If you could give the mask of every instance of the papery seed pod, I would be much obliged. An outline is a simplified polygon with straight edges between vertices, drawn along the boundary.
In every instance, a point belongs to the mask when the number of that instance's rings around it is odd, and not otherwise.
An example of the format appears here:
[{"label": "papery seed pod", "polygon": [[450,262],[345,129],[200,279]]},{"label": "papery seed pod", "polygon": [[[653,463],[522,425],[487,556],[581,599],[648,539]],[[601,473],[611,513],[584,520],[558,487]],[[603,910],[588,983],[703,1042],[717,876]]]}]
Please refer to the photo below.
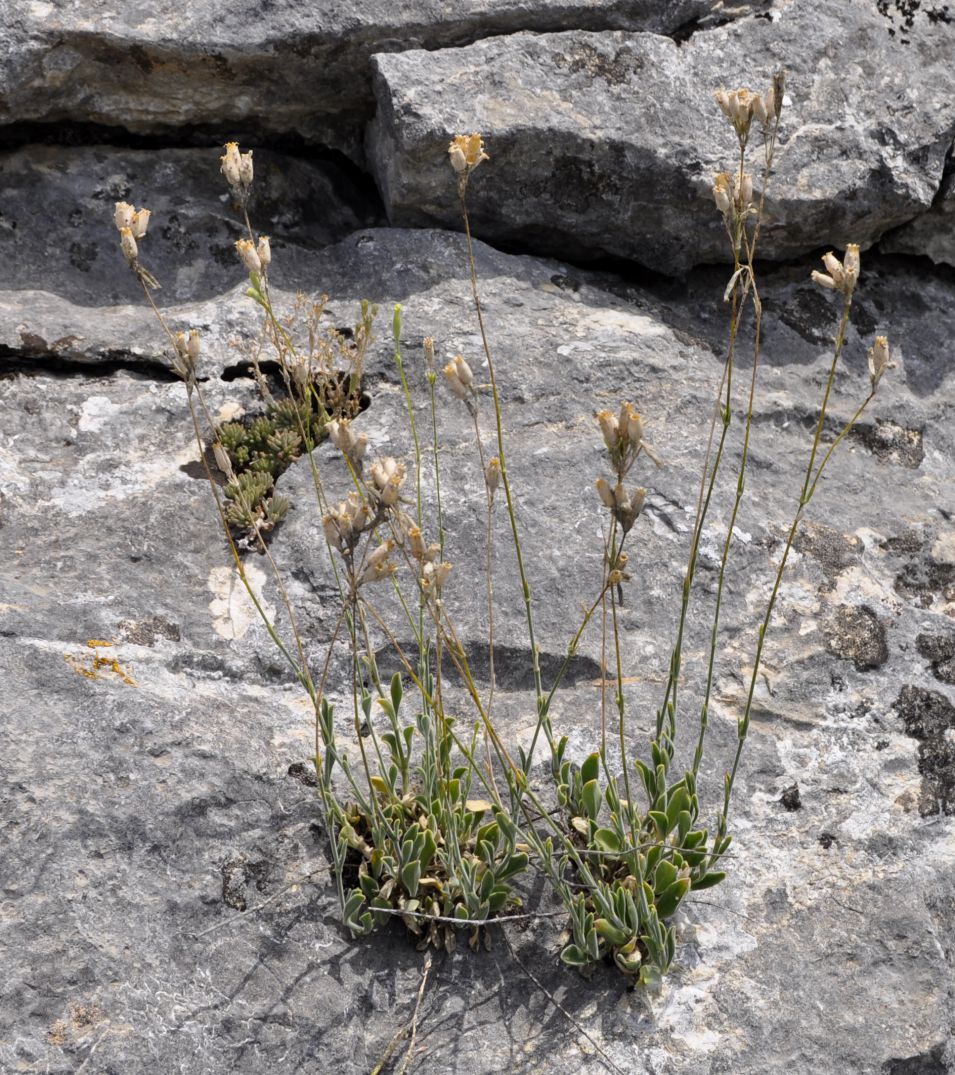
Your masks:
[{"label": "papery seed pod", "polygon": [[241,184],[241,159],[238,148],[238,143],[230,142],[225,145],[225,154],[220,158],[221,164],[221,170],[229,186],[237,189]]},{"label": "papery seed pod", "polygon": [[376,462],[370,467],[370,476],[375,489],[379,491],[387,485],[388,481],[388,476],[380,460]]},{"label": "papery seed pod", "polygon": [[740,185],[739,197],[741,209],[744,210],[752,203],[753,197],[753,176],[749,173],[743,173]]},{"label": "papery seed pod", "polygon": [[463,147],[458,142],[457,138],[449,144],[449,159],[454,172],[460,176],[467,172],[467,158]]},{"label": "papery seed pod", "polygon": [[602,501],[607,508],[614,510],[616,506],[616,501],[613,490],[607,481],[601,477],[596,480],[595,486]]},{"label": "papery seed pod", "polygon": [[460,380],[453,360],[443,367],[442,372],[447,382],[449,388],[456,397],[463,400],[467,398],[468,394],[467,390]]},{"label": "papery seed pod", "polygon": [[606,446],[610,452],[616,451],[618,446],[618,422],[616,417],[608,410],[600,410],[595,416],[601,431]]},{"label": "papery seed pod", "polygon": [[138,257],[138,248],[132,231],[130,227],[124,227],[120,230],[121,242],[121,248],[123,253],[130,265],[134,264]]},{"label": "papery seed pod", "polygon": [[730,93],[730,104],[732,112],[731,120],[740,139],[745,138],[748,133],[752,117],[752,103],[754,95],[747,88],[742,88]]},{"label": "papery seed pod", "polygon": [[434,341],[432,337],[426,337],[423,341],[423,350],[426,367],[430,372],[434,369],[435,361]]},{"label": "papery seed pod", "polygon": [[435,565],[434,576],[435,585],[440,589],[444,585],[448,578],[453,567],[452,563],[445,561]]},{"label": "papery seed pod", "polygon": [[395,564],[389,561],[383,561],[366,567],[358,581],[359,585],[369,583],[373,583],[381,581],[390,577],[396,573],[397,569]]},{"label": "papery seed pod", "polygon": [[478,133],[473,133],[468,137],[467,160],[470,170],[476,167],[483,161],[490,158],[485,151],[482,136]]},{"label": "papery seed pod", "polygon": [[772,123],[777,118],[778,114],[775,89],[772,84],[763,95],[763,107],[767,117],[766,124]]},{"label": "papery seed pod", "polygon": [[500,460],[497,456],[493,456],[488,462],[485,473],[485,479],[488,490],[493,495],[499,485],[501,474],[501,465]]},{"label": "papery seed pod", "polygon": [[240,239],[234,244],[243,264],[250,273],[260,273],[262,268],[259,257],[251,241],[247,239]]},{"label": "papery seed pod", "polygon": [[260,236],[257,244],[256,251],[261,265],[263,269],[267,268],[271,261],[270,240],[268,236]]},{"label": "papery seed pod", "polygon": [[876,337],[873,346],[868,352],[868,362],[871,382],[873,389],[877,386],[889,364],[890,356],[889,342],[886,336],[882,335]]},{"label": "papery seed pod", "polygon": [[[643,439],[644,429],[641,415],[636,410],[632,403],[627,403],[621,411],[620,430],[621,436],[625,436],[634,447],[639,447]],[[626,423],[622,420],[625,413]]]},{"label": "papery seed pod", "polygon": [[391,478],[380,491],[379,498],[382,505],[386,507],[393,507],[398,503],[400,492],[400,480],[396,478]]},{"label": "papery seed pod", "polygon": [[811,274],[811,278],[814,282],[827,289],[839,290],[839,287],[833,278],[817,271],[813,270]]},{"label": "papery seed pod", "polygon": [[416,526],[412,526],[407,533],[411,555],[418,560],[422,560],[425,556],[426,551],[421,530]]},{"label": "papery seed pod", "polygon": [[765,128],[768,124],[772,109],[768,109],[765,99],[758,94],[754,96],[752,103],[752,113],[754,118]]},{"label": "papery seed pod", "polygon": [[828,273],[832,277],[836,284],[837,288],[843,288],[845,281],[845,272],[842,264],[833,252],[827,252],[822,258]]},{"label": "papery seed pod", "polygon": [[252,151],[248,151],[240,156],[239,169],[240,182],[242,186],[247,187],[252,185],[254,173],[253,168]]},{"label": "papery seed pod", "polygon": [[474,381],[473,373],[462,355],[456,355],[453,360],[455,369],[458,379],[465,388],[469,389],[473,387]]},{"label": "papery seed pod", "polygon": [[354,440],[350,453],[351,456],[356,462],[361,460],[366,454],[369,442],[367,434],[361,432]]},{"label": "papery seed pod", "polygon": [[322,524],[324,534],[328,544],[340,550],[342,549],[341,539],[341,535],[337,520],[331,513],[323,517]]},{"label": "papery seed pod", "polygon": [[392,539],[388,539],[370,553],[366,560],[366,568],[372,568],[379,564],[386,559],[394,548],[395,544]]},{"label": "papery seed pod", "polygon": [[846,251],[843,261],[844,269],[847,274],[852,273],[857,280],[860,269],[860,252],[858,244],[851,243],[847,244]]},{"label": "papery seed pod", "polygon": [[633,491],[630,502],[630,510],[633,512],[634,518],[638,517],[642,511],[644,506],[647,493],[647,488],[639,487]]},{"label": "papery seed pod", "polygon": [[133,206],[126,202],[116,202],[114,212],[114,221],[117,228],[120,231],[125,228],[132,228],[135,215],[135,210]]},{"label": "papery seed pod", "polygon": [[721,88],[714,92],[714,96],[719,106],[725,115],[732,120],[733,116],[733,109],[731,105],[729,92],[725,88]]},{"label": "papery seed pod", "polygon": [[460,176],[467,175],[472,171],[484,160],[490,159],[484,150],[482,136],[476,132],[470,135],[456,135],[449,146],[449,157],[453,170]]},{"label": "papery seed pod", "polygon": [[201,338],[200,333],[195,329],[190,330],[186,349],[189,357],[194,364],[199,360],[201,349]]},{"label": "papery seed pod", "polygon": [[731,212],[733,207],[731,177],[726,173],[721,173],[716,176],[712,190],[713,196],[719,210],[724,216],[728,216]]},{"label": "papery seed pod", "polygon": [[131,227],[134,236],[137,240],[143,238],[146,234],[151,213],[148,209],[142,208],[135,213]]},{"label": "papery seed pod", "polygon": [[438,543],[430,544],[424,554],[424,559],[433,563],[437,562],[441,553],[441,547]]}]

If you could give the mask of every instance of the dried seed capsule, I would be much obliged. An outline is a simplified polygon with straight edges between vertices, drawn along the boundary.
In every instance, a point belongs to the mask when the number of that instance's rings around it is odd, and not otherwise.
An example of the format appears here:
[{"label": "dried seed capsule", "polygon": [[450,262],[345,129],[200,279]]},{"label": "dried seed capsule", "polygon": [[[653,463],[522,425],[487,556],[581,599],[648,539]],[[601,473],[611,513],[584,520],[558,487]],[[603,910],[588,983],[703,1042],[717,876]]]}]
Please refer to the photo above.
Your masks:
[{"label": "dried seed capsule", "polygon": [[247,239],[239,239],[235,244],[238,253],[244,265],[249,272],[257,274],[261,272],[262,266],[258,255],[251,241]]},{"label": "dried seed capsule", "polygon": [[501,473],[501,467],[500,460],[496,455],[490,459],[485,472],[485,479],[488,490],[493,495],[499,484]]},{"label": "dried seed capsule", "polygon": [[616,501],[613,490],[607,481],[602,478],[598,478],[595,485],[601,500],[608,509],[614,510],[616,506]]},{"label": "dried seed capsule", "polygon": [[889,343],[887,337],[883,335],[875,337],[874,346],[868,350],[868,362],[872,387],[876,387],[889,364],[890,354]]},{"label": "dried seed capsule", "polygon": [[227,182],[230,187],[237,188],[241,186],[241,156],[236,142],[230,142],[225,145],[226,152],[221,158],[221,170]]},{"label": "dried seed capsule", "polygon": [[135,212],[134,206],[126,202],[115,202],[114,221],[118,230],[122,231],[123,228],[132,228]]},{"label": "dried seed capsule", "polygon": [[134,264],[138,257],[138,248],[132,231],[130,227],[124,227],[120,230],[121,240],[121,248],[123,253],[130,265]]},{"label": "dried seed capsule", "polygon": [[143,238],[146,234],[151,213],[148,209],[143,208],[134,213],[133,222],[130,226],[134,236],[137,240]]}]

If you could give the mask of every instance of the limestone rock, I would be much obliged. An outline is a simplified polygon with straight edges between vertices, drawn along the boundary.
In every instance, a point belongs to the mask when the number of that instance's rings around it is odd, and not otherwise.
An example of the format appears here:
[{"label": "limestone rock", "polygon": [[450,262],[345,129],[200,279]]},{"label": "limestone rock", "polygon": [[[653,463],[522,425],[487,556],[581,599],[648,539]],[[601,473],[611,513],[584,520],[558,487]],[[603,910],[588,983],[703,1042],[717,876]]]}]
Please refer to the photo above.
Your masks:
[{"label": "limestone rock", "polygon": [[[903,35],[886,12],[864,0],[835,4],[793,0],[678,43],[657,34],[616,31],[509,35],[455,49],[405,52],[374,57],[377,116],[368,136],[368,154],[393,224],[459,224],[459,210],[446,154],[450,135],[481,130],[492,159],[471,181],[469,198],[475,232],[490,241],[580,258],[625,257],[664,274],[681,274],[695,264],[728,260],[728,242],[710,191],[715,173],[733,168],[737,152],[734,134],[712,98],[719,86],[765,88],[778,68],[786,68],[788,97],[782,123],[777,172],[769,188],[760,250],[766,258],[783,259],[827,245],[870,244],[886,232],[928,211],[938,190],[955,129],[955,23],[917,11]],[[758,133],[752,137],[750,160],[758,192],[762,153]]]},{"label": "limestone rock", "polygon": [[[0,48],[0,123],[96,123],[140,133],[205,128],[249,142],[265,134],[294,134],[360,155],[361,127],[372,109],[369,57],[373,53],[464,44],[484,36],[575,27],[689,32],[701,21],[727,17],[713,0],[464,0],[447,5],[434,0],[355,0],[306,5],[280,0],[267,6],[248,0],[223,9],[213,3],[184,5],[165,0],[129,5],[110,0],[94,0],[79,7],[63,0],[41,0],[23,5],[5,31]],[[752,5],[746,0],[736,10],[745,10]]]},{"label": "limestone rock", "polygon": [[[0,180],[4,193],[0,214],[0,260],[8,269],[8,282],[20,289],[54,292],[80,304],[96,306],[140,301],[142,293],[119,250],[118,235],[112,221],[115,201],[128,201],[152,209],[150,231],[140,244],[142,260],[163,285],[155,297],[161,306],[220,294],[244,275],[232,244],[246,233],[239,210],[234,207],[218,163],[222,148],[153,150],[32,145],[0,156]],[[379,222],[373,203],[354,187],[354,176],[333,162],[312,163],[266,150],[254,150],[256,181],[250,210],[261,233],[269,234],[289,287],[301,270],[301,251],[334,242],[358,228]]]},{"label": "limestone rock", "polygon": [[[6,564],[0,596],[0,664],[4,679],[0,1018],[0,1067],[55,1070],[292,1072],[316,1065],[348,1075],[371,1070],[413,1005],[422,959],[396,929],[355,944],[338,922],[317,801],[308,783],[309,710],[238,584],[192,444],[184,387],[160,375],[162,334],[141,307],[85,308],[48,293],[5,293],[1,310],[47,341],[69,330],[84,339],[53,369],[39,350],[29,370],[0,378],[0,472]],[[769,640],[730,828],[737,834],[727,882],[681,912],[676,970],[659,995],[631,994],[603,967],[587,982],[555,963],[560,917],[508,935],[519,960],[624,1071],[731,1073],[938,1070],[951,1061],[952,796],[943,774],[952,705],[925,662],[912,666],[915,636],[946,634],[955,602],[946,538],[955,483],[950,352],[935,347],[955,304],[951,283],[895,260],[869,257],[832,406],[831,438],[866,390],[864,349],[877,323],[907,327],[904,367],[888,374],[868,420],[919,432],[922,456],[878,450],[863,436],[844,446],[806,513],[812,533],[793,555]],[[505,408],[505,435],[544,658],[558,660],[600,573],[602,510],[592,484],[604,465],[592,410],[632,398],[666,466],[635,475],[650,491],[636,530],[622,616],[630,744],[644,746],[666,663],[726,319],[720,273],[697,273],[667,299],[621,279],[477,245],[478,275]],[[762,299],[781,327],[769,335],[755,418],[752,464],[731,563],[701,793],[709,817],[733,752],[755,627],[797,491],[836,310],[807,303],[807,263],[766,275]],[[485,381],[461,235],[377,228],[305,255],[314,285],[332,292],[330,323],[347,325],[361,296],[384,306],[366,380],[371,405],[357,421],[378,451],[410,457],[411,444],[389,338],[391,302],[404,305],[403,357],[421,430],[430,411],[420,340],[433,334],[441,359],[461,351]],[[497,939],[492,953],[437,958],[422,1013],[417,1070],[599,1072],[604,1066]],[[439,388],[446,528],[456,566],[447,599],[466,643],[477,654],[487,638],[481,572],[485,520],[480,472],[468,413]],[[319,658],[335,627],[334,593],[304,459],[279,479],[296,506],[272,539],[311,655]],[[498,514],[493,544],[502,678],[495,707],[511,741],[525,741],[533,722],[525,636],[506,521]],[[204,389],[213,414],[256,406],[252,382],[234,375],[230,337],[256,330],[239,286],[214,300],[167,310],[174,323],[205,327]],[[591,630],[552,714],[580,758],[599,741],[600,638]],[[839,607],[866,605],[885,630],[886,661],[861,667],[826,652],[826,624]],[[681,751],[691,750],[709,624],[693,616],[684,667]],[[704,535],[696,607],[713,591],[731,482],[728,478]],[[284,631],[281,598],[263,557],[247,556],[249,577]],[[332,493],[346,486],[341,460],[327,444],[315,456]],[[912,313],[916,293],[942,312],[940,322]],[[433,527],[434,483],[425,477],[422,503]],[[797,782],[801,807],[791,812],[779,800]],[[487,448],[494,444],[485,396],[481,414]],[[10,334],[3,359],[25,357]],[[98,361],[128,355],[130,369]]]},{"label": "limestone rock", "polygon": [[885,236],[880,245],[886,252],[926,256],[936,264],[955,266],[955,168],[949,170],[930,209],[907,224]]}]

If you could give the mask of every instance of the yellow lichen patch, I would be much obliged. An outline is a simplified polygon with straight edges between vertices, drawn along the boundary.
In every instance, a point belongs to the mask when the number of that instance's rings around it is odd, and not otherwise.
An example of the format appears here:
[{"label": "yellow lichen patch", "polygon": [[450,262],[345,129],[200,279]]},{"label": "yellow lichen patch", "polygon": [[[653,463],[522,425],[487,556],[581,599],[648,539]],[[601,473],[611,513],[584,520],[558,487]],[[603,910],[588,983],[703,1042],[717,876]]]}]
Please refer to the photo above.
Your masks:
[{"label": "yellow lichen patch", "polygon": [[[83,660],[70,654],[64,654],[64,659],[77,673],[93,680],[116,677],[122,682],[133,687],[138,686],[130,674],[121,665],[115,656],[95,654],[90,654]],[[109,641],[97,639],[90,639],[86,644],[88,648],[95,651],[97,648],[112,647],[113,643]]]}]

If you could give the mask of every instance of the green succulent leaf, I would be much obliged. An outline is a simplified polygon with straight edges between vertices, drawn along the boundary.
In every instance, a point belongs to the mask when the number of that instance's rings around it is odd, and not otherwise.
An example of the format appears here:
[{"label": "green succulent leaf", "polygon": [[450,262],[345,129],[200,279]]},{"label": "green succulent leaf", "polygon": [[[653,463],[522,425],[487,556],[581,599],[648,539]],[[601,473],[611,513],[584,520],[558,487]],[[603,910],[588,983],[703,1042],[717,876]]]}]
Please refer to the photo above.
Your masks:
[{"label": "green succulent leaf", "polygon": [[602,796],[598,783],[596,779],[592,779],[583,785],[581,799],[581,803],[588,817],[593,820],[596,820],[600,808]]},{"label": "green succulent leaf", "polygon": [[692,883],[692,887],[693,891],[700,891],[715,886],[724,880],[726,876],[725,871],[710,871],[701,878]]},{"label": "green succulent leaf", "polygon": [[690,890],[691,882],[689,878],[681,878],[668,887],[657,897],[655,902],[657,913],[660,919],[668,918],[673,914],[686,894]]},{"label": "green succulent leaf", "polygon": [[620,852],[623,847],[623,842],[617,832],[607,828],[599,828],[594,833],[592,838],[594,843],[599,850],[611,853]]},{"label": "green succulent leaf", "polygon": [[575,944],[569,944],[561,951],[560,955],[561,961],[570,966],[582,967],[592,962],[591,956],[581,948]]},{"label": "green succulent leaf", "polygon": [[591,753],[581,766],[580,774],[582,783],[586,784],[596,779],[599,775],[599,753]]}]

